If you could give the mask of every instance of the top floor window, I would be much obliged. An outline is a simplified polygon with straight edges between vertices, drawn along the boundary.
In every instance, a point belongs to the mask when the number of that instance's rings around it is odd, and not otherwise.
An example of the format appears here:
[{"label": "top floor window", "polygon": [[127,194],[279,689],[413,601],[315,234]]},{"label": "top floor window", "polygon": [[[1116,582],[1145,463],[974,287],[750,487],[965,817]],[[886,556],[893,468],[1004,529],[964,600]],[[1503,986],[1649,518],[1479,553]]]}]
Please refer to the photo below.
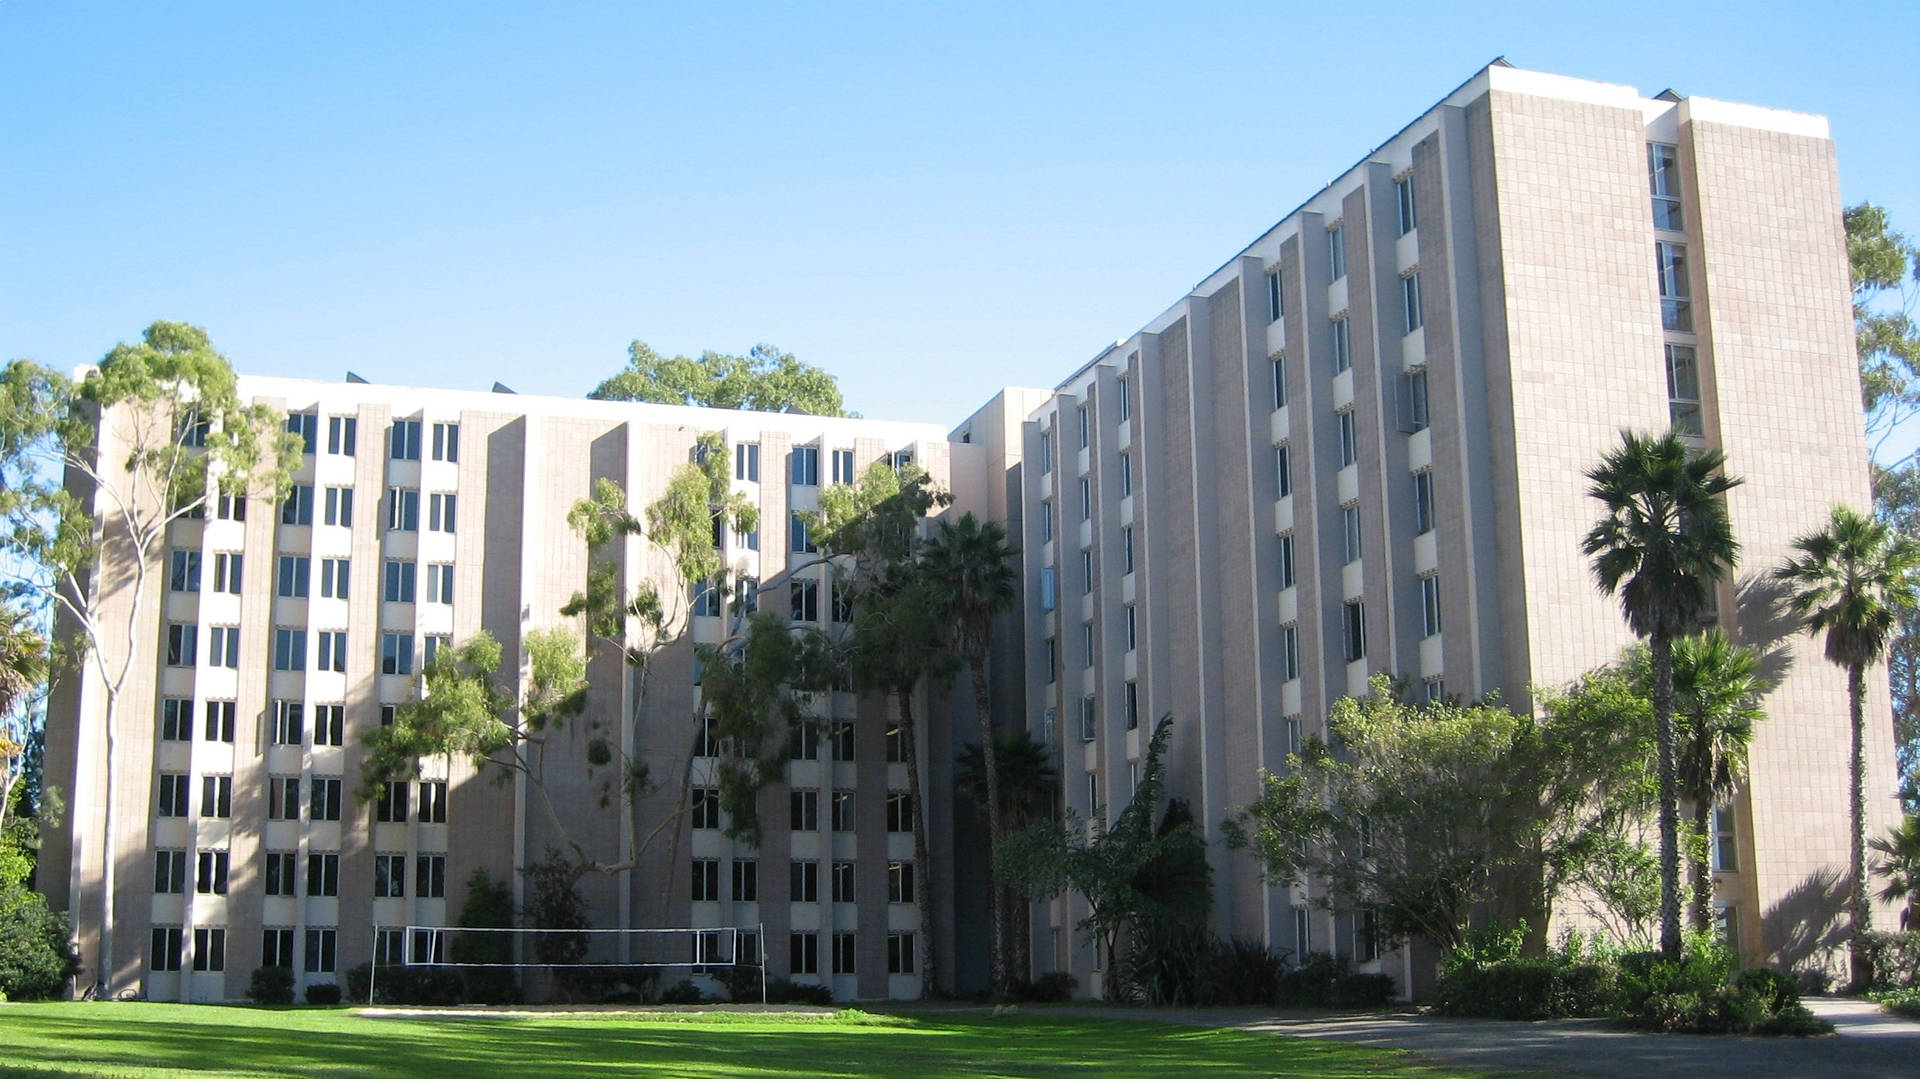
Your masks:
[{"label": "top floor window", "polygon": [[318,414],[310,412],[291,412],[286,416],[285,426],[287,431],[300,436],[302,443],[302,454],[314,454],[317,441],[317,430]]},{"label": "top floor window", "polygon": [[1123,377],[1116,380],[1116,401],[1118,416],[1118,422],[1124,423],[1131,419],[1130,387],[1128,378]]},{"label": "top floor window", "polygon": [[1041,474],[1050,474],[1053,468],[1053,435],[1050,430],[1040,432],[1040,451],[1039,470]]},{"label": "top floor window", "polygon": [[855,480],[855,459],[853,450],[836,449],[832,451],[831,463],[832,473],[832,481],[837,484],[852,485]]},{"label": "top floor window", "polygon": [[1404,236],[1418,227],[1414,189],[1410,174],[1395,182],[1398,217],[1398,235]]},{"label": "top floor window", "polygon": [[357,417],[349,416],[330,416],[328,427],[328,454],[353,457],[356,453],[357,431]]},{"label": "top floor window", "polygon": [[390,458],[394,460],[407,460],[416,461],[420,460],[421,440],[421,425],[419,420],[396,420],[391,424],[389,440]]},{"label": "top floor window", "polygon": [[1654,223],[1657,229],[1678,231],[1684,228],[1677,171],[1677,147],[1670,144],[1648,142],[1647,149],[1650,190]]},{"label": "top floor window", "polygon": [[433,423],[432,428],[432,459],[436,461],[457,462],[459,458],[459,423]]},{"label": "top floor window", "polygon": [[760,445],[756,443],[740,443],[735,446],[735,480],[759,483],[760,475]]},{"label": "top floor window", "polygon": [[790,479],[792,484],[803,486],[817,486],[819,482],[819,451],[816,447],[801,446],[792,448],[790,455]]},{"label": "top floor window", "polygon": [[1077,409],[1077,419],[1080,448],[1088,448],[1090,444],[1090,419],[1087,407],[1083,405]]},{"label": "top floor window", "polygon": [[1344,246],[1344,226],[1336,225],[1326,230],[1329,246],[1329,263],[1330,281],[1339,281],[1347,275],[1346,256]]},{"label": "top floor window", "polygon": [[1277,268],[1266,275],[1269,322],[1279,321],[1284,315],[1284,305],[1281,272]]}]

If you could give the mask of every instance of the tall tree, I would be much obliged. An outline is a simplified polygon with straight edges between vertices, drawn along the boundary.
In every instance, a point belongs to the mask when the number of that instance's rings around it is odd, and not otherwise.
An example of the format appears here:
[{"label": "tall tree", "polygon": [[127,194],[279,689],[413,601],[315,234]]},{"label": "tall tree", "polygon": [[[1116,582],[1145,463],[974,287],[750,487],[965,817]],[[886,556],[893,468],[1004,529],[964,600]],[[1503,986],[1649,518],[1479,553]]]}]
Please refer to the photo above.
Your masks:
[{"label": "tall tree", "polygon": [[[1002,826],[1011,834],[1025,827],[1034,814],[1048,815],[1059,790],[1059,776],[1048,747],[1022,726],[1006,726],[995,730]],[[986,801],[984,755],[978,742],[966,743],[955,762],[955,787],[974,802],[984,822]],[[1022,916],[1006,883],[997,880],[993,886],[1001,889],[1003,912],[1009,922],[1008,962],[1010,970],[1027,970],[1030,959],[1030,921]]]},{"label": "tall tree", "polygon": [[[945,646],[964,661],[970,672],[983,753],[989,854],[997,867],[997,846],[1004,836],[987,667],[992,648],[996,621],[1016,604],[1018,577],[1012,561],[1017,551],[1009,544],[1004,527],[993,521],[982,521],[969,511],[958,522],[944,521],[925,551],[925,569],[942,615]],[[1009,982],[1005,958],[1004,920],[1000,889],[989,885],[990,965],[993,992],[1003,995]]]},{"label": "tall tree", "polygon": [[1696,631],[1714,608],[1714,587],[1734,567],[1739,550],[1722,496],[1742,481],[1723,473],[1723,456],[1717,451],[1693,452],[1675,431],[1659,436],[1626,431],[1618,448],[1608,451],[1588,474],[1590,495],[1602,504],[1604,515],[1581,542],[1601,592],[1618,597],[1629,628],[1647,643],[1652,671],[1660,795],[1661,951],[1676,960],[1681,949],[1678,832],[1678,785],[1672,673],[1673,640]]},{"label": "tall tree", "polygon": [[1871,909],[1867,900],[1864,783],[1864,706],[1866,669],[1884,658],[1902,613],[1920,606],[1920,542],[1895,533],[1874,518],[1842,505],[1833,507],[1825,528],[1797,538],[1792,545],[1797,553],[1774,572],[1786,589],[1786,605],[1804,620],[1808,634],[1825,634],[1825,657],[1847,671],[1851,726],[1850,787],[1850,943],[1853,987],[1864,990],[1872,981],[1871,958],[1865,942],[1871,927]]},{"label": "tall tree", "polygon": [[630,344],[628,367],[599,384],[588,396],[593,399],[647,402],[769,412],[796,411],[819,416],[847,416],[836,377],[768,344],[756,344],[745,357],[706,350],[697,359],[684,356],[664,357],[638,339]]},{"label": "tall tree", "polygon": [[1912,316],[1920,292],[1920,248],[1893,226],[1885,209],[1866,201],[1842,211],[1849,257],[1858,360],[1872,456],[1877,459],[1890,436],[1908,419],[1920,414],[1920,327]]},{"label": "tall tree", "polygon": [[12,361],[0,375],[0,439],[7,478],[0,486],[0,549],[5,549],[9,590],[54,607],[64,636],[89,658],[88,668],[103,697],[102,732],[104,751],[99,991],[117,991],[115,892],[118,856],[115,802],[121,705],[129,678],[143,653],[135,644],[151,623],[150,580],[164,555],[170,525],[201,514],[215,495],[283,497],[305,447],[273,409],[241,401],[233,369],[198,326],[162,321],[148,325],[139,344],[118,344],[78,383],[28,361]]},{"label": "tall tree", "polygon": [[[1702,634],[1682,638],[1674,643],[1672,678],[1678,742],[1677,771],[1680,794],[1692,808],[1691,830],[1687,841],[1691,926],[1701,932],[1711,927],[1713,888],[1709,842],[1711,816],[1717,805],[1734,794],[1746,775],[1747,756],[1755,724],[1767,717],[1758,700],[1770,688],[1760,676],[1760,656],[1754,649],[1734,644],[1718,626]],[[1648,650],[1638,647],[1628,661],[1639,689],[1651,697],[1652,683]]]},{"label": "tall tree", "polygon": [[1885,882],[1877,897],[1884,902],[1902,904],[1901,925],[1902,931],[1916,928],[1916,906],[1920,906],[1920,816],[1908,815],[1886,835],[1870,840],[1869,847],[1879,855],[1872,871]]},{"label": "tall tree", "polygon": [[0,603],[0,835],[5,835],[16,788],[25,776],[32,731],[28,713],[31,700],[48,677],[48,643],[31,624],[26,612],[12,605]]},{"label": "tall tree", "polygon": [[[1898,776],[1903,806],[1908,814],[1920,813],[1920,611],[1898,611],[1899,622],[1888,652],[1888,670]],[[1893,468],[1874,468],[1874,497],[1876,517],[1896,534],[1920,538],[1920,466],[1910,459]]]}]

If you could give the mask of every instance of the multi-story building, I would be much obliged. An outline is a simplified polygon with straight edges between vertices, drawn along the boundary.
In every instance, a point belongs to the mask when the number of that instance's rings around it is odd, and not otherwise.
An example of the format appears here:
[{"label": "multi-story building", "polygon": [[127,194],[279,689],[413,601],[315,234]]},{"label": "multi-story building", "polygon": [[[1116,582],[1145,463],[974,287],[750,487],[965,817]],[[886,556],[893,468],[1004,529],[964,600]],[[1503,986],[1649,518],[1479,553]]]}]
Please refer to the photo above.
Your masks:
[{"label": "multi-story building", "polygon": [[[588,551],[568,525],[568,509],[602,478],[621,483],[637,511],[659,496],[705,430],[721,433],[737,490],[760,510],[759,530],[718,536],[728,567],[795,623],[831,633],[844,614],[800,513],[815,508],[823,485],[850,481],[875,460],[916,461],[951,488],[948,444],[941,428],[902,423],[242,377],[242,397],[284,411],[308,447],[283,504],[215,499],[204,517],[174,522],[135,646],[154,662],[138,665],[124,696],[114,791],[104,791],[103,696],[91,681],[64,688],[54,707],[46,775],[69,796],[71,825],[48,844],[40,874],[55,902],[73,912],[88,970],[98,970],[103,800],[116,799],[117,929],[112,991],[138,987],[149,999],[220,1000],[242,996],[255,966],[290,965],[304,984],[332,982],[376,953],[390,963],[418,944],[385,927],[454,925],[473,869],[523,889],[522,869],[558,842],[554,819],[605,864],[641,847],[637,870],[581,880],[596,927],[741,927],[774,975],[830,985],[837,1000],[917,996],[922,955],[906,772],[888,700],[838,692],[817,695],[822,730],[795,740],[787,785],[763,793],[757,850],[724,835],[711,739],[697,738],[695,642],[716,643],[728,629],[715,593],[671,583],[677,637],[651,658],[644,700],[616,657],[593,659],[589,713],[547,742],[548,812],[522,775],[498,784],[463,759],[424,761],[422,777],[364,806],[355,801],[366,734],[417,693],[417,676],[436,651],[484,629],[502,642],[511,680],[526,632],[565,622],[559,610],[586,582]],[[658,782],[627,820],[587,769],[586,729],[617,731]],[[661,557],[637,539],[613,555],[623,580],[661,576]],[[951,797],[927,801],[933,859],[951,861]],[[934,707],[921,755],[944,763],[947,714]]]},{"label": "multi-story building", "polygon": [[[1028,724],[1059,751],[1067,807],[1114,815],[1127,803],[1155,716],[1175,716],[1170,787],[1191,802],[1208,838],[1216,885],[1215,930],[1298,951],[1335,951],[1418,984],[1406,955],[1379,956],[1365,912],[1263,877],[1253,859],[1222,844],[1217,827],[1305,737],[1322,734],[1330,703],[1387,673],[1431,698],[1501,693],[1510,703],[1614,660],[1632,639],[1613,600],[1598,592],[1578,543],[1599,515],[1584,475],[1627,429],[1678,428],[1700,446],[1720,448],[1745,482],[1727,499],[1743,550],[1738,575],[1721,590],[1719,619],[1743,640],[1789,649],[1786,680],[1767,697],[1744,792],[1716,815],[1717,897],[1744,953],[1791,965],[1836,917],[1833,875],[1846,867],[1848,726],[1845,679],[1805,637],[1784,636],[1749,588],[1838,502],[1866,507],[1869,497],[1834,151],[1823,118],[1522,71],[1497,63],[1474,76],[1205,278],[1186,297],[1064,379],[1023,430]],[[1080,901],[1058,901],[1035,919],[1043,963],[1095,980],[1093,953],[1070,943]],[[1888,729],[1875,724],[1868,755],[1869,834],[1882,831],[1896,815]],[[1885,680],[1875,681],[1868,714],[1886,715]]]},{"label": "multi-story building", "polygon": [[[1741,794],[1714,814],[1717,896],[1744,954],[1783,966],[1819,961],[1843,921],[1848,725],[1844,676],[1767,611],[1754,584],[1835,503],[1869,501],[1834,153],[1822,118],[1526,72],[1498,63],[1481,71],[1221,266],[1172,307],[1047,390],[1008,390],[953,431],[891,423],[244,377],[241,393],[290,413],[312,445],[287,504],[177,523],[161,570],[171,587],[134,645],[153,660],[129,685],[116,790],[105,792],[98,689],[65,686],[54,701],[46,774],[69,794],[71,826],[42,855],[42,881],[74,915],[88,962],[98,955],[102,804],[117,800],[119,956],[112,984],[164,999],[232,998],[261,962],[290,962],[309,983],[412,942],[375,939],[375,926],[447,924],[475,867],[511,881],[556,838],[523,784],[493,785],[456,759],[366,809],[351,800],[363,733],[416,690],[411,674],[431,651],[484,627],[515,656],[527,630],[554,623],[588,567],[565,513],[600,478],[616,479],[644,506],[708,428],[722,430],[737,488],[761,507],[760,534],[720,537],[730,566],[767,583],[802,622],[832,622],[831,585],[792,514],[875,459],[910,453],[966,508],[1006,521],[1023,553],[1024,591],[992,661],[999,721],[1025,724],[1056,750],[1066,808],[1116,815],[1132,794],[1154,717],[1175,716],[1169,785],[1196,809],[1215,876],[1214,930],[1297,951],[1335,951],[1417,990],[1426,976],[1405,952],[1381,954],[1364,909],[1263,875],[1251,856],[1220,843],[1219,823],[1373,674],[1398,676],[1431,697],[1527,696],[1614,660],[1632,638],[1577,549],[1597,515],[1584,474],[1626,429],[1678,428],[1746,480],[1727,499],[1744,556],[1720,597],[1720,623],[1785,657]],[[726,840],[708,794],[711,757],[691,760],[695,807],[631,874],[584,881],[597,926],[754,927],[772,974],[831,983],[837,999],[913,996],[918,987],[914,867],[886,703],[837,693],[820,705],[832,736],[796,746],[789,784],[763,798],[764,841],[753,851]],[[931,692],[922,709],[938,950],[955,989],[985,984],[983,861],[976,814],[953,795],[953,754],[977,730],[969,701]],[[692,752],[696,642],[718,639],[720,623],[693,595],[690,633],[658,656],[630,749],[663,775]],[[611,859],[641,829],[681,808],[653,796],[624,821],[584,782],[554,785],[555,809]],[[1082,901],[1069,897],[1034,908],[1032,973],[1068,969],[1095,992],[1103,976],[1075,930]],[[1894,817],[1891,739],[1875,724],[1867,753],[1870,831]],[[595,718],[613,727],[636,704],[630,688],[594,696]],[[618,555],[628,580],[659,571],[641,548]],[[1874,680],[1869,713],[1886,714],[1885,680]],[[595,669],[595,687],[628,685],[617,670]]]}]

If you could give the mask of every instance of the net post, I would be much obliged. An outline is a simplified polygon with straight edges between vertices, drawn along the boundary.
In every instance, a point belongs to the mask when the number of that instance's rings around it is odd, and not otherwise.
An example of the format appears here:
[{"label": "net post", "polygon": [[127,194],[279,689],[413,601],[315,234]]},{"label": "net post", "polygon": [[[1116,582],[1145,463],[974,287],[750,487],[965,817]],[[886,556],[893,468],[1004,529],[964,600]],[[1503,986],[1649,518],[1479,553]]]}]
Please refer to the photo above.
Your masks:
[{"label": "net post", "polygon": [[376,923],[374,927],[374,945],[369,966],[368,1007],[373,1007],[375,998],[375,984],[376,980],[380,947],[381,931],[382,927]]}]

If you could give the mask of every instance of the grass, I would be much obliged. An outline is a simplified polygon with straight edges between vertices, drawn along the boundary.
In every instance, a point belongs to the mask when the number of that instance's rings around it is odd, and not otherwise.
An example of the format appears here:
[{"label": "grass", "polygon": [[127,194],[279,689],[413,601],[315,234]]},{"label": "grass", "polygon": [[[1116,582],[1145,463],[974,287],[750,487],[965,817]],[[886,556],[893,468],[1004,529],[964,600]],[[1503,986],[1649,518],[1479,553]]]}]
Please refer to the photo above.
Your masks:
[{"label": "grass", "polygon": [[1444,1079],[1494,1074],[1429,1067],[1400,1052],[1315,1040],[1159,1023],[1026,1013],[999,1017],[975,1011],[930,1011],[885,1017],[852,1011],[814,1017],[728,1013],[404,1019],[362,1018],[352,1009],[286,1009],[123,1003],[0,1004],[0,1076],[193,1076],[197,1079],[264,1076],[505,1075],[518,1079],[628,1074],[698,1077],[770,1076],[1183,1076],[1389,1077],[1393,1079]]}]

